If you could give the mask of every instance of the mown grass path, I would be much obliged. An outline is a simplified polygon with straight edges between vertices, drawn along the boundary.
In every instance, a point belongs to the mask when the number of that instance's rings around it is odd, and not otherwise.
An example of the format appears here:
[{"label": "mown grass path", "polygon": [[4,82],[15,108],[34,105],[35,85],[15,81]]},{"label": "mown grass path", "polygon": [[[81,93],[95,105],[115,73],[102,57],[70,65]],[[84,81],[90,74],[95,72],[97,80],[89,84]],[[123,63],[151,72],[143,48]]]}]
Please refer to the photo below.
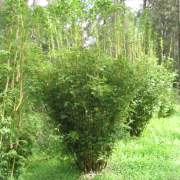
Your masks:
[{"label": "mown grass path", "polygon": [[[168,118],[164,119],[153,119],[148,127],[144,133],[142,137],[135,139],[121,141],[117,144],[113,154],[110,160],[107,168],[100,174],[93,177],[92,179],[97,180],[180,180],[180,106],[177,106],[177,112],[172,116]],[[20,178],[20,180],[74,180],[85,179],[85,176],[81,175],[75,168],[74,164],[66,160],[60,160],[56,157],[48,160],[43,160],[42,157],[33,158],[33,159],[27,169],[24,173]]]}]

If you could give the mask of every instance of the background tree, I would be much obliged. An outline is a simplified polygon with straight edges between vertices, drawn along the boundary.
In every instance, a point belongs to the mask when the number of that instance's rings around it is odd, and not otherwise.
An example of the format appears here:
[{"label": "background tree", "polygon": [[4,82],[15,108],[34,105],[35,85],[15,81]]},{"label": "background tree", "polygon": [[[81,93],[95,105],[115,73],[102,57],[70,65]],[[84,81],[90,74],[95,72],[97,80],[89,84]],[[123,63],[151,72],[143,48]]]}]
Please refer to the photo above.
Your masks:
[{"label": "background tree", "polygon": [[156,51],[159,61],[158,59],[159,63],[160,64],[164,62],[169,58],[172,58],[174,61],[174,66],[180,73],[179,68],[179,62],[180,57],[179,52],[180,54],[179,41],[179,0],[157,0],[159,1],[153,0],[145,0],[144,3],[144,9],[146,6],[146,11],[148,7],[148,10],[153,28],[155,33],[155,34],[154,38],[156,42]]}]

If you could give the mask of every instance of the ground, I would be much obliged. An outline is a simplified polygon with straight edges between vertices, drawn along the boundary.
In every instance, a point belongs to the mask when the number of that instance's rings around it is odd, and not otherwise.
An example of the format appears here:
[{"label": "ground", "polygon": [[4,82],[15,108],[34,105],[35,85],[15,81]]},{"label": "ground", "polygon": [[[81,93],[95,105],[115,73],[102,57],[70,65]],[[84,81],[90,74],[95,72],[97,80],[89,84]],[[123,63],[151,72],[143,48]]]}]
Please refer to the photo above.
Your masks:
[{"label": "ground", "polygon": [[117,143],[111,158],[110,159],[107,167],[101,174],[97,175],[91,174],[87,175],[83,175],[76,169],[74,164],[70,160],[56,156],[50,158],[43,154],[34,156],[30,159],[30,163],[19,178],[21,180],[80,180],[84,179],[103,180],[180,180],[180,106],[177,106],[175,114],[169,118],[161,119],[154,118],[149,125],[143,134],[142,137],[138,138],[124,140]]}]

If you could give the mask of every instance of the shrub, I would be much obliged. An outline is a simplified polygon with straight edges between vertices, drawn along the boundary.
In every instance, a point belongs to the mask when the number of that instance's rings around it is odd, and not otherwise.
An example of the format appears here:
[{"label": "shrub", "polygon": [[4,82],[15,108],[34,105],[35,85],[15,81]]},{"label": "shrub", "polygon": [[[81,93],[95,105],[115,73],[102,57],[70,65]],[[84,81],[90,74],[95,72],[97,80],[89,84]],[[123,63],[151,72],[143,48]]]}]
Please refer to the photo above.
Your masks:
[{"label": "shrub", "polygon": [[[135,97],[131,103],[130,108],[130,113],[127,121],[130,127],[130,132],[131,136],[140,136],[141,134],[152,117],[154,113],[159,111],[159,114],[164,115],[170,112],[173,108],[173,106],[169,106],[167,103],[171,103],[170,99],[172,91],[173,74],[172,74],[162,65],[158,65],[154,62],[151,60],[147,62],[145,61],[137,65],[137,70],[139,73],[141,78],[140,81],[139,88]],[[168,98],[170,100],[167,102]]]},{"label": "shrub", "polygon": [[174,80],[175,82],[176,75],[173,69],[171,60],[167,59],[166,63],[164,65],[163,70],[162,77],[164,81],[164,87],[162,91],[161,90],[161,95],[159,101],[159,107],[158,116],[161,117],[167,117],[173,114],[175,110],[175,105],[174,107],[175,101],[175,97],[174,99],[176,92],[175,94],[175,89],[171,88],[173,87]]},{"label": "shrub", "polygon": [[[3,140],[3,147],[1,147],[0,152],[0,179],[5,179],[12,176],[12,175],[17,178],[18,177],[20,173],[22,168],[25,166],[26,162],[26,158],[30,155],[31,155],[32,142],[31,137],[28,133],[24,131],[24,132],[21,131],[15,134],[11,135],[10,128],[0,127],[0,129],[4,136],[6,135]],[[5,120],[8,124],[8,121],[12,120],[11,117],[9,117]],[[11,144],[9,141],[10,137],[11,139]]]},{"label": "shrub", "polygon": [[175,110],[174,105],[175,101],[174,103],[174,96],[173,98],[172,93],[171,93],[169,94],[168,94],[162,98],[160,102],[160,106],[158,114],[158,117],[163,118],[167,117],[173,114]]},{"label": "shrub", "polygon": [[123,135],[123,125],[128,114],[128,107],[136,91],[136,82],[134,69],[132,67],[126,60],[113,59],[102,54],[98,51],[81,49],[82,50],[73,50],[64,54],[63,58],[55,64],[55,68],[50,75],[50,79],[47,86],[45,88],[45,96],[46,103],[50,109],[50,114],[57,122],[63,135],[63,140],[68,150],[73,156],[80,169],[86,172],[93,171],[99,171],[106,166],[106,160],[111,153],[114,141],[121,135]]}]

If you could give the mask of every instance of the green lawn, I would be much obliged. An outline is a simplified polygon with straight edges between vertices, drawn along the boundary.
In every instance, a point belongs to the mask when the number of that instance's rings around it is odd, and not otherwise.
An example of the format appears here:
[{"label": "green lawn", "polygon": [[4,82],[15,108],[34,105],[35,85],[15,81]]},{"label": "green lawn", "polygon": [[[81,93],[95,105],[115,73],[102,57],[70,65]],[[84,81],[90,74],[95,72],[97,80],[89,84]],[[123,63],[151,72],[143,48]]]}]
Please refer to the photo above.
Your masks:
[{"label": "green lawn", "polygon": [[[177,106],[177,112],[172,116],[166,119],[153,119],[148,127],[144,133],[142,137],[135,139],[121,141],[117,144],[113,154],[106,169],[102,173],[98,175],[93,175],[93,180],[180,180],[180,106]],[[36,156],[32,157],[29,165],[20,178],[20,180],[70,180],[87,179],[79,173],[74,164],[67,159],[63,159],[55,156],[47,160],[43,154],[40,156]],[[90,176],[85,176],[89,179],[90,179]]]}]

